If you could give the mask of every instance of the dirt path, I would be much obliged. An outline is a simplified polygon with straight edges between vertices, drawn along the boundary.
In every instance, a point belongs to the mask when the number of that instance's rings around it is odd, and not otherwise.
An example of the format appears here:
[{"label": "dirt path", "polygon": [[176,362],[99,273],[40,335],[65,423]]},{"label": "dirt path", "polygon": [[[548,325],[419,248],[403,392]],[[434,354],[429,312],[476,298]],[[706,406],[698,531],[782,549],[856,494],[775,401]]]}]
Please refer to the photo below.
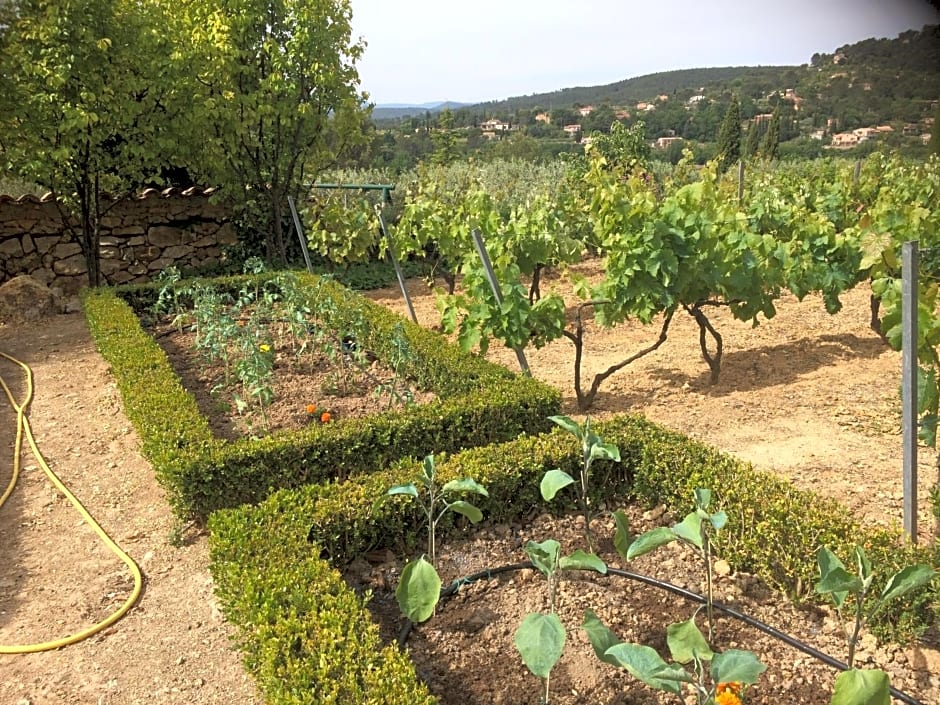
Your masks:
[{"label": "dirt path", "polygon": [[[222,704],[247,705],[261,702],[228,639],[230,628],[223,620],[213,596],[205,536],[177,549],[168,544],[174,520],[148,463],[138,453],[139,440],[123,414],[120,397],[104,363],[95,350],[81,314],[69,314],[26,327],[0,328],[0,350],[29,364],[34,371],[35,397],[29,413],[33,431],[47,463],[142,569],[146,586],[139,602],[121,621],[100,635],[60,650],[24,655],[0,655],[0,704],[22,705],[167,703],[197,705]],[[39,642],[63,637],[103,619],[123,602],[133,582],[123,565],[109,553],[68,502],[50,484],[31,455],[24,455],[20,483],[0,513],[0,643],[7,645]],[[5,396],[0,404],[0,431],[5,456],[0,467],[0,487],[6,488],[11,472],[15,418]],[[4,360],[0,372],[21,400],[24,388],[18,368]]]}]

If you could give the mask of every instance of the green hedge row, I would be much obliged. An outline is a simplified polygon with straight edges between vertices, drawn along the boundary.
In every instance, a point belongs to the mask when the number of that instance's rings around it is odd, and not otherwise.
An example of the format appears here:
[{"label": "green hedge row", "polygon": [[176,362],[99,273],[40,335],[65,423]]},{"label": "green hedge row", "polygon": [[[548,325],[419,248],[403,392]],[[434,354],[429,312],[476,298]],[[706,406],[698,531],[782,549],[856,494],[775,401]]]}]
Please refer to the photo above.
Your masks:
[{"label": "green hedge row", "polygon": [[[402,460],[385,470],[345,481],[274,493],[262,505],[219,512],[210,518],[212,570],[227,618],[238,626],[247,661],[269,703],[319,702],[317,694],[337,672],[354,681],[374,668],[372,660],[313,642],[298,650],[294,634],[322,633],[334,624],[368,624],[366,605],[357,602],[331,565],[342,566],[360,553],[378,547],[421,547],[422,521],[413,503],[399,497],[382,499],[386,488],[418,477],[419,463]],[[711,487],[716,504],[730,515],[727,527],[717,535],[716,552],[739,570],[749,570],[792,595],[808,596],[816,578],[815,549],[823,543],[846,558],[856,542],[864,544],[882,580],[908,563],[937,561],[937,549],[916,549],[904,543],[898,533],[859,526],[845,507],[792,487],[788,482],[758,471],[718,451],[636,417],[622,417],[595,427],[604,440],[620,446],[622,463],[597,462],[594,466],[594,498],[628,496],[647,505],[663,503],[674,521],[690,510],[695,487]],[[474,497],[488,521],[501,522],[545,508],[537,488],[544,470],[557,467],[576,473],[581,449],[569,435],[557,430],[549,434],[522,437],[514,441],[436,458],[440,481],[469,476],[487,486],[489,498]],[[935,583],[883,615],[876,627],[883,637],[905,639],[938,618],[938,587]],[[387,651],[382,652],[403,688],[399,697],[405,698],[415,679],[413,668]],[[343,595],[335,602],[306,609],[311,594]],[[291,680],[286,664],[304,664],[303,679]]]},{"label": "green hedge row", "polygon": [[[151,461],[174,509],[181,518],[204,518],[217,509],[258,502],[274,490],[379,470],[400,457],[421,457],[436,448],[459,449],[512,439],[522,433],[548,430],[547,417],[558,412],[561,394],[544,384],[512,373],[443,341],[441,337],[335,284],[310,275],[300,275],[301,283],[318,292],[334,297],[337,318],[354,312],[368,321],[368,339],[363,342],[381,358],[389,354],[395,328],[404,335],[410,354],[402,371],[439,396],[435,401],[360,419],[346,419],[329,425],[308,427],[298,432],[273,434],[260,440],[245,439],[229,442],[214,438],[192,395],[185,391],[159,345],[141,326],[138,314],[156,299],[156,288],[143,286],[85,291],[83,302],[88,324],[101,354],[109,363],[124,398],[126,413],[141,436],[144,455]],[[234,288],[245,278],[229,277],[219,283]]]}]

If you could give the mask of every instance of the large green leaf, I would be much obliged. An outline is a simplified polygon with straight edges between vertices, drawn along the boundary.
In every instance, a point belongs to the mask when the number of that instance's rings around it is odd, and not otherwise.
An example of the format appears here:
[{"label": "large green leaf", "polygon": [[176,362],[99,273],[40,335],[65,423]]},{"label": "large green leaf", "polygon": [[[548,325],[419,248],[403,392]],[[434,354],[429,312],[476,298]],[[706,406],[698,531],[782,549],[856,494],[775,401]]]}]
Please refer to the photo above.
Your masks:
[{"label": "large green leaf", "polygon": [[387,491],[387,495],[406,495],[414,497],[418,497],[418,492],[416,486],[411,483],[400,485],[394,486]]},{"label": "large green leaf", "polygon": [[[817,560],[820,570],[820,579],[817,583],[816,590],[821,593],[829,592],[836,605],[842,607],[850,589],[832,589],[836,583],[835,578],[829,579],[836,571],[841,571],[838,575],[844,577],[847,573],[844,565],[834,553],[825,546],[821,546],[817,551]],[[857,584],[857,589],[861,588],[860,580]],[[851,580],[848,585],[851,587]]]},{"label": "large green leaf", "polygon": [[616,526],[615,535],[613,540],[614,546],[620,556],[627,560],[627,554],[632,540],[630,535],[628,518],[622,510],[617,510],[612,513],[615,521]]},{"label": "large green leaf", "polygon": [[396,591],[396,597],[401,611],[407,618],[416,623],[420,623],[426,620],[432,615],[440,597],[441,580],[436,570],[426,559],[422,557],[408,563],[403,570]]},{"label": "large green leaf", "polygon": [[595,653],[600,660],[614,666],[620,665],[616,659],[606,653],[608,649],[623,642],[610,629],[606,627],[591,609],[586,609],[582,627],[586,632]]},{"label": "large green leaf", "polygon": [[891,577],[882,592],[881,601],[886,602],[900,596],[916,588],[926,585],[940,574],[939,572],[925,565],[913,565],[905,568]]},{"label": "large green leaf", "polygon": [[472,479],[467,478],[452,480],[446,483],[441,489],[441,493],[453,493],[470,492],[484,496],[488,496],[488,491],[481,485]]},{"label": "large green leaf", "polygon": [[621,458],[620,457],[619,448],[613,444],[599,443],[592,444],[590,451],[590,457],[593,459],[600,459],[611,460],[615,462],[620,462]]},{"label": "large green leaf", "polygon": [[550,421],[563,428],[576,437],[579,441],[583,440],[584,436],[583,430],[579,424],[569,417],[564,415],[557,415],[548,417]]},{"label": "large green leaf", "polygon": [[543,477],[540,484],[540,490],[542,498],[546,501],[553,499],[557,492],[569,485],[574,483],[575,481],[569,474],[559,469],[554,469],[546,472]]},{"label": "large green leaf", "polygon": [[672,657],[678,662],[684,664],[697,660],[702,661],[711,660],[714,655],[705,638],[695,623],[693,618],[686,621],[670,624],[667,629],[667,641]]},{"label": "large green leaf", "polygon": [[756,655],[749,651],[734,649],[730,649],[714,656],[711,666],[710,673],[712,680],[716,683],[722,683],[737,682],[747,684],[754,684],[761,673],[768,668],[759,661]]},{"label": "large green leaf", "polygon": [[476,523],[482,520],[482,512],[475,506],[467,502],[460,500],[448,504],[448,508],[455,512],[467,517],[472,523]]},{"label": "large green leaf", "polygon": [[687,541],[700,549],[703,547],[702,528],[702,517],[696,512],[691,512],[680,523],[675,525],[672,530],[676,536]]},{"label": "large green leaf", "polygon": [[890,705],[891,701],[889,678],[885,672],[878,670],[867,670],[849,669],[839,674],[836,678],[830,705]]},{"label": "large green leaf", "polygon": [[599,557],[591,553],[578,549],[570,555],[562,557],[559,562],[559,568],[569,570],[592,570],[602,574],[607,574],[607,566]]},{"label": "large green leaf", "polygon": [[532,613],[526,616],[515,634],[515,644],[525,664],[533,674],[541,678],[547,678],[551,670],[560,658],[563,651],[566,637],[564,628],[557,616],[553,614]]},{"label": "large green leaf", "polygon": [[690,676],[682,669],[666,663],[655,650],[650,647],[643,645],[624,643],[619,643],[607,649],[604,655],[611,659],[620,667],[624,668],[639,680],[655,688],[678,695],[682,692],[680,682],[690,680]]},{"label": "large green leaf", "polygon": [[671,528],[665,527],[658,527],[642,534],[633,541],[628,549],[626,559],[630,560],[645,554],[661,546],[669,543],[678,539],[675,533]]}]

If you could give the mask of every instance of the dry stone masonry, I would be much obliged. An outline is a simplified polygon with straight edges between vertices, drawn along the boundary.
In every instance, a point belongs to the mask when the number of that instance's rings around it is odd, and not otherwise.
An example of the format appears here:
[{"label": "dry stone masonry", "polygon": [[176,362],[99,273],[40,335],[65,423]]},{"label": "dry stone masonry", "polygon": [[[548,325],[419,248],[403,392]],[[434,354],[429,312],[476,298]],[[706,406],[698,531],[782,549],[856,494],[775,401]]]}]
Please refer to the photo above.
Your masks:
[{"label": "dry stone masonry", "polygon": [[[107,210],[101,221],[101,270],[105,282],[111,284],[148,282],[171,264],[183,270],[210,268],[224,261],[224,247],[236,243],[237,237],[224,208],[209,201],[214,189],[190,188],[146,189],[135,197],[114,202],[104,199]],[[20,275],[28,275],[65,297],[74,296],[87,282],[87,272],[80,246],[65,228],[51,193],[41,197],[28,195],[17,198],[0,195],[0,284]]]}]

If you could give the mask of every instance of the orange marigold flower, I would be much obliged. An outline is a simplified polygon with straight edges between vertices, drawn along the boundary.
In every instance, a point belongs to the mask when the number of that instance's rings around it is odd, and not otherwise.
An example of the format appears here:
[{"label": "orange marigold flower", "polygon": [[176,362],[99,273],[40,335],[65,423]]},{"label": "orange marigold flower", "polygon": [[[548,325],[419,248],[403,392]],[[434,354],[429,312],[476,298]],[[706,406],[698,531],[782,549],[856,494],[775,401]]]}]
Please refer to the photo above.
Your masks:
[{"label": "orange marigold flower", "polygon": [[314,415],[317,411],[317,406],[314,404],[307,404],[305,408],[306,409],[306,413],[310,415]]},{"label": "orange marigold flower", "polygon": [[742,702],[737,694],[736,694],[730,690],[723,690],[725,691],[718,692],[714,700],[715,705],[742,705]]},{"label": "orange marigold flower", "polygon": [[739,694],[741,690],[741,682],[726,682],[724,683],[719,683],[716,688],[716,693],[719,694],[723,692],[730,692],[734,694]]},{"label": "orange marigold flower", "polygon": [[327,411],[326,411],[321,414],[320,419],[321,423],[329,423],[332,419],[332,415]]},{"label": "orange marigold flower", "polygon": [[237,322],[237,326],[240,327],[245,327],[246,325],[246,321],[242,320],[238,320]]}]

